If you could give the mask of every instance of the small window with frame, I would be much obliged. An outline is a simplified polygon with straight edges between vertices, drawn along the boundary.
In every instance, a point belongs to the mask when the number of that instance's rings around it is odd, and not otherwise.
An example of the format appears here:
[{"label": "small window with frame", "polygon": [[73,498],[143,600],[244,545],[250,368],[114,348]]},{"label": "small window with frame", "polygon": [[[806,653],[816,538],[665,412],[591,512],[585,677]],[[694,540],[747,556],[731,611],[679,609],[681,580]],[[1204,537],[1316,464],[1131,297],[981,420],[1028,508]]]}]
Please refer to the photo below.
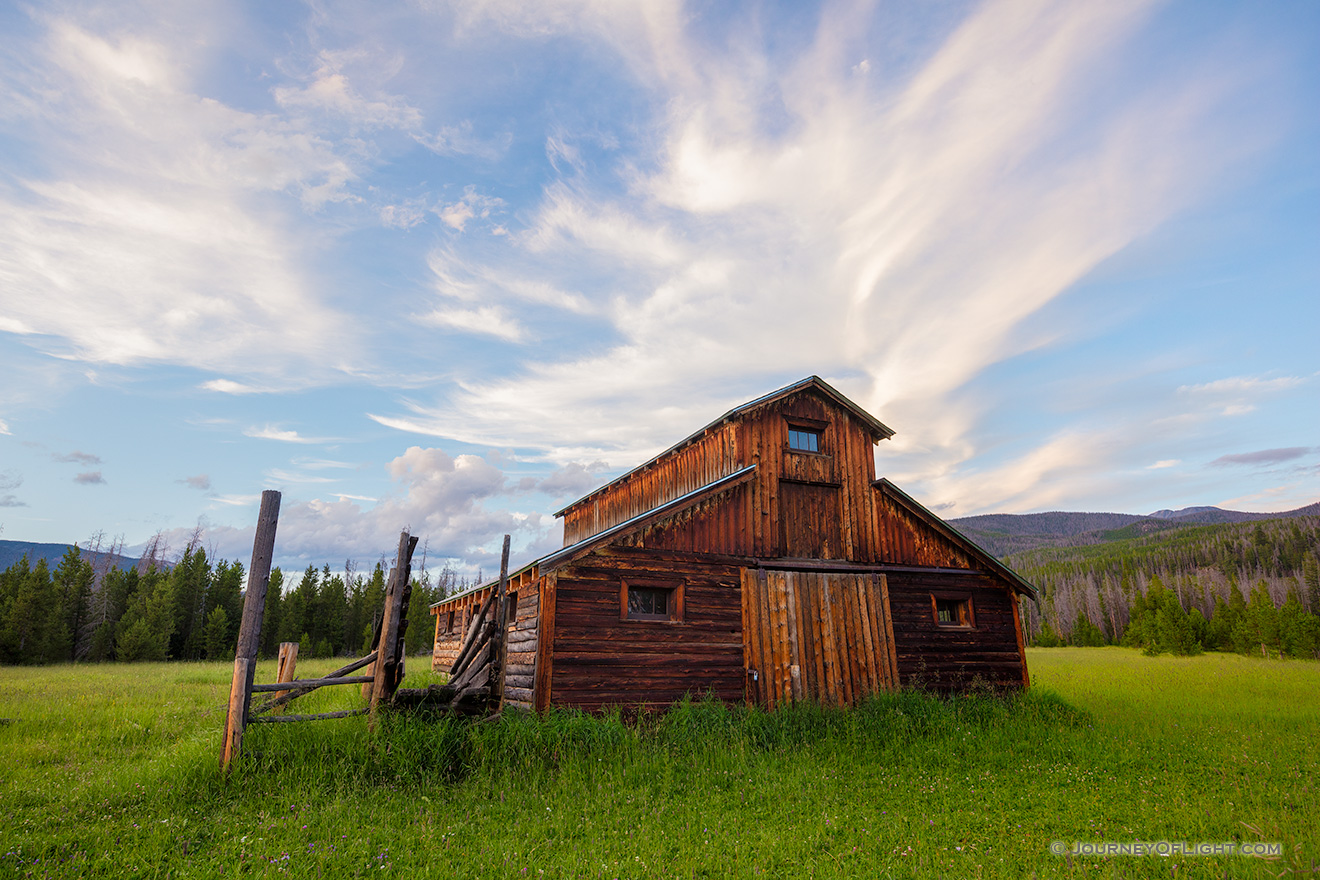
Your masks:
[{"label": "small window with frame", "polygon": [[973,605],[969,594],[931,593],[933,619],[936,626],[942,628],[973,629],[975,625]]},{"label": "small window with frame", "polygon": [[792,450],[817,453],[821,452],[822,431],[814,429],[790,426],[788,430],[788,447]]},{"label": "small window with frame", "polygon": [[666,582],[626,580],[621,582],[620,593],[620,619],[634,621],[679,622],[683,621],[683,582]]}]

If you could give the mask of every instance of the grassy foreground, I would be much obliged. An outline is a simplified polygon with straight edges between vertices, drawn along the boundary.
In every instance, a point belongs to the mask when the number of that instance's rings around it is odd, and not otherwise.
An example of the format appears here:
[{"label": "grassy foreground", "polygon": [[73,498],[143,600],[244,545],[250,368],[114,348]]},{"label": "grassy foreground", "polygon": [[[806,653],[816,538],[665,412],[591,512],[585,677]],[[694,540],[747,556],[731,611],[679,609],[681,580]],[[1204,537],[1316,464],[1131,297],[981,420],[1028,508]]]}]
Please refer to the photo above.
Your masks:
[{"label": "grassy foreground", "polygon": [[[0,668],[0,877],[213,877],[241,875],[479,877],[1227,877],[1309,874],[1320,860],[1320,663],[1258,661],[1230,655],[1148,658],[1128,649],[1035,649],[1028,654],[1035,688],[1020,699],[968,698],[946,701],[910,694],[886,697],[848,713],[803,706],[773,716],[696,702],[634,725],[564,713],[478,724],[393,717],[371,738],[363,718],[250,728],[243,763],[226,783],[215,765],[230,671],[227,664]],[[1269,860],[1239,856],[1055,856],[1051,841],[1279,841],[1283,855]],[[352,704],[356,695],[343,688],[302,701],[306,712]],[[329,662],[299,665],[304,678],[329,669]],[[274,678],[267,664],[257,680]]]}]

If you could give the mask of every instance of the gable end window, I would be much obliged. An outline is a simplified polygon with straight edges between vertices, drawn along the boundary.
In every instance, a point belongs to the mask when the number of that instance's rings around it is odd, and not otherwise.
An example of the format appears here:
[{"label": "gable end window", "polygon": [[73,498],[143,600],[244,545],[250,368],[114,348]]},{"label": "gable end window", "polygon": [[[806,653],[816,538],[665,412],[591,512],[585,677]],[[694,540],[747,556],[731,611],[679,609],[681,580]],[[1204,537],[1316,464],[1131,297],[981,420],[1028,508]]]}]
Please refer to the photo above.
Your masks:
[{"label": "gable end window", "polygon": [[964,594],[931,593],[931,601],[934,623],[937,627],[971,629],[975,627],[975,623],[971,596]]},{"label": "gable end window", "polygon": [[620,620],[671,622],[678,622],[683,620],[683,584],[678,582],[622,581],[620,589]]},{"label": "gable end window", "polygon": [[807,428],[790,427],[788,431],[788,443],[789,449],[810,452],[821,452],[821,431]]}]

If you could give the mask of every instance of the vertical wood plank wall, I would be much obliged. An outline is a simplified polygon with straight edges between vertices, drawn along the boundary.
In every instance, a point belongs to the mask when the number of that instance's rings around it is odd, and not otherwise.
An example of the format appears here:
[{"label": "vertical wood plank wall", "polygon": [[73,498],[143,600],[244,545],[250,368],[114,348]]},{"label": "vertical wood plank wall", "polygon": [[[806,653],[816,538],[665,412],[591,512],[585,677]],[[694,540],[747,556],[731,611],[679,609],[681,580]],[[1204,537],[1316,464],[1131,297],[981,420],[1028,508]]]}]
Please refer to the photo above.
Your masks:
[{"label": "vertical wood plank wall", "polygon": [[650,464],[629,475],[625,479],[576,505],[564,513],[564,546],[568,546],[706,485],[739,469],[741,458],[737,445],[737,433],[732,425],[724,425],[667,458]]},{"label": "vertical wood plank wall", "polygon": [[884,576],[868,573],[830,573],[747,568],[742,573],[742,610],[745,639],[745,665],[758,674],[748,684],[748,700],[770,708],[805,699],[833,705],[851,705],[872,694],[895,689],[898,682],[892,630],[884,597]]}]

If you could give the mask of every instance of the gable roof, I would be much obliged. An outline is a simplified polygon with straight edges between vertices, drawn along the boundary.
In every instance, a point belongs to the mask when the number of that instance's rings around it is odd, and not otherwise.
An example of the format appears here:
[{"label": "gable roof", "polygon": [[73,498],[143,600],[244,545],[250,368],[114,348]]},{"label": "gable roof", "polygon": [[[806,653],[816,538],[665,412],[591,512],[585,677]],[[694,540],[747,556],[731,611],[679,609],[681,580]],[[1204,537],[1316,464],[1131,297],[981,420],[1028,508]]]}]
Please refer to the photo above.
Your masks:
[{"label": "gable roof", "polygon": [[716,419],[666,450],[576,500],[555,513],[554,517],[559,517],[658,461],[665,458],[696,441],[709,432],[754,410],[806,390],[812,390],[827,398],[847,411],[867,428],[874,443],[892,437],[895,432],[819,377],[813,375],[731,409]]},{"label": "gable roof", "polygon": [[[754,463],[668,502],[664,503],[573,544],[559,549],[527,564],[508,575],[511,579],[534,566],[541,572],[553,569],[601,544],[626,533],[679,513],[722,491],[732,488],[750,480],[757,467]],[[496,583],[498,579],[494,579],[437,601],[429,606],[432,610],[451,601],[488,588]]]},{"label": "gable roof", "polygon": [[1034,587],[1019,575],[977,544],[905,493],[886,478],[874,481],[873,486],[917,518],[975,559],[987,568],[1007,580],[1018,593],[1026,595],[1038,603],[1039,597]]}]

